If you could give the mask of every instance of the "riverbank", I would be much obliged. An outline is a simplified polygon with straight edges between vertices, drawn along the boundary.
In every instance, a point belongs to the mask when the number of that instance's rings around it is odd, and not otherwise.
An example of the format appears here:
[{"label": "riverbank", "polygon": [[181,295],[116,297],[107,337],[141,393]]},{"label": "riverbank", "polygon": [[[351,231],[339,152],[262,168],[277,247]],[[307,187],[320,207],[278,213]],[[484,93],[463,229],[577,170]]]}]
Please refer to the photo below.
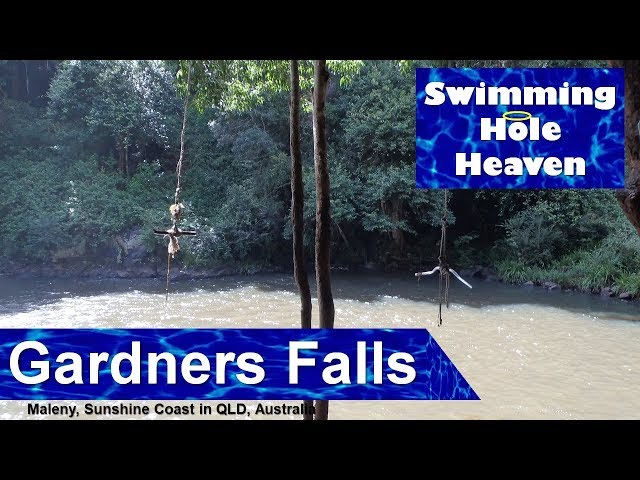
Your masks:
[{"label": "riverbank", "polygon": [[[583,288],[576,282],[569,282],[552,270],[534,269],[527,267],[510,264],[510,270],[502,264],[496,268],[485,266],[475,266],[459,269],[460,275],[472,284],[478,282],[489,283],[493,282],[539,289],[549,292],[575,292],[602,296],[627,302],[638,301],[640,297],[637,292],[628,291],[618,286],[604,285],[600,287]],[[143,279],[166,278],[166,265],[159,262],[151,262],[147,264],[98,266],[87,263],[67,265],[46,264],[40,265],[21,265],[17,263],[5,262],[0,270],[0,276],[24,279],[58,278],[63,279]],[[250,264],[240,265],[222,265],[212,268],[197,268],[181,265],[179,261],[173,264],[170,277],[172,281],[183,280],[195,280],[226,277],[237,275],[286,274],[291,272],[284,266]],[[331,271],[367,274],[398,274],[406,271],[410,274],[424,269],[424,265],[418,266],[403,266],[376,264],[370,263],[365,265],[347,266],[334,265]],[[306,270],[313,275],[313,265],[309,264]]]},{"label": "riverbank", "polygon": [[[111,279],[115,278],[128,279],[141,279],[166,277],[166,264],[160,265],[158,261],[147,264],[140,264],[129,266],[107,265],[97,266],[89,263],[66,265],[47,264],[37,265],[22,265],[14,263],[5,263],[0,270],[0,275],[24,279],[35,278],[59,278],[72,279],[76,278],[99,279]],[[258,265],[223,265],[212,268],[199,269],[181,265],[178,261],[172,265],[170,279],[175,280],[183,280],[213,278],[234,275],[251,275],[261,273],[284,273],[285,269],[281,267]]]},{"label": "riverbank", "polygon": [[613,297],[628,301],[640,298],[640,277],[638,273],[622,269],[620,265],[605,261],[601,261],[582,255],[572,255],[564,258],[548,267],[526,266],[514,261],[506,261],[496,264],[496,275],[505,283],[520,285],[527,287],[541,287],[551,291],[556,290],[574,291],[609,297]]}]

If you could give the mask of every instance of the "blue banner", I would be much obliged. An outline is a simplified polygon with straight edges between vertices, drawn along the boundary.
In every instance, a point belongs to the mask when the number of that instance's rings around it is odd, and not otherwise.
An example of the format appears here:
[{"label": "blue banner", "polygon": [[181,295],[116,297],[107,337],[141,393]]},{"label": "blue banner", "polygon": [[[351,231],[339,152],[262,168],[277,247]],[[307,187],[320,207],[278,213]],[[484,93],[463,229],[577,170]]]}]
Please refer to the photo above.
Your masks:
[{"label": "blue banner", "polygon": [[480,69],[418,68],[416,72],[416,186],[420,188],[491,188],[622,188],[624,184],[624,86],[623,69],[572,68],[509,69]]},{"label": "blue banner", "polygon": [[359,400],[388,399],[417,400],[479,400],[478,396],[427,330],[419,329],[178,329],[0,329],[0,399],[11,400],[109,399],[126,400],[212,400],[216,399],[237,400],[355,399]]}]

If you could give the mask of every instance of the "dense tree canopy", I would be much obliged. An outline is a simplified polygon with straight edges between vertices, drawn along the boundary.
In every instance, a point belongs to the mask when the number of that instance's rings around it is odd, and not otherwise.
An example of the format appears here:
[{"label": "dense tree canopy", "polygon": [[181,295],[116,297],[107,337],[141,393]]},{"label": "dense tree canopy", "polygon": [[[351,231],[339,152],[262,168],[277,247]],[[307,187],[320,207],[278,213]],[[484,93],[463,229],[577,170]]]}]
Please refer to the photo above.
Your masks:
[{"label": "dense tree canopy", "polygon": [[[175,168],[179,149],[182,79],[176,78],[179,62],[82,60],[32,64],[12,61],[0,63],[0,171],[4,203],[0,207],[0,236],[5,264],[118,264],[127,258],[120,241],[138,234],[146,249],[145,263],[157,259],[162,242],[150,234],[152,227],[164,224],[175,184]],[[414,189],[414,62],[368,61],[344,83],[338,71],[330,86],[327,113],[332,205],[332,264],[407,270],[436,260],[443,192]],[[183,222],[198,228],[198,236],[184,243],[181,261],[188,266],[210,269],[223,265],[239,271],[263,268],[291,268],[290,182],[288,87],[278,84],[282,65],[273,63],[272,79],[278,88],[247,89],[250,83],[234,82],[234,88],[247,92],[245,103],[231,106],[205,100],[189,112],[183,181],[187,215]],[[456,265],[492,265],[507,281],[550,280],[588,290],[609,286],[640,293],[640,243],[610,191],[551,190],[547,191],[453,191],[448,218],[452,224],[450,253]],[[315,211],[311,118],[307,107],[301,118],[303,173],[305,184],[305,233],[308,259],[313,258]],[[309,64],[301,63],[303,101],[310,100]],[[224,68],[250,68],[212,63],[206,67],[223,78]],[[242,74],[266,75],[269,70],[253,70]],[[24,86],[26,72],[30,75],[29,93]],[[463,66],[480,66],[480,62],[466,61]]]}]

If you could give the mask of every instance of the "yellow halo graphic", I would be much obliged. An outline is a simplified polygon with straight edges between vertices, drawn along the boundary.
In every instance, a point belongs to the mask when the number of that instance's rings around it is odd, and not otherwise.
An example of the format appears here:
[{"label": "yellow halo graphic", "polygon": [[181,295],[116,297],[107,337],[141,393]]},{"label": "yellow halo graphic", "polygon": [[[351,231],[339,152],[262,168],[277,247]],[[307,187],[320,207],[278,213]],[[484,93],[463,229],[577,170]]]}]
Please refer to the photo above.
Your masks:
[{"label": "yellow halo graphic", "polygon": [[[524,111],[519,111],[515,110],[517,111],[510,111],[504,112],[502,116],[505,120],[512,121],[526,121],[531,119],[532,118],[532,114],[528,112]],[[522,115],[521,117],[517,116],[517,117],[512,116],[514,115]]]}]

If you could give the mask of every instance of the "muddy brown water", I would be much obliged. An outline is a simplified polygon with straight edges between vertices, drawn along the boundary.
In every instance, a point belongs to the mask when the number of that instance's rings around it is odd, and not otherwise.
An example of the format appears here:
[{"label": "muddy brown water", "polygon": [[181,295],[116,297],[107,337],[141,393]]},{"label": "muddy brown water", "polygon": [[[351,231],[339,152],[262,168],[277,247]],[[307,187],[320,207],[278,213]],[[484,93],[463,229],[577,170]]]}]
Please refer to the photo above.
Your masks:
[{"label": "muddy brown water", "polygon": [[[436,327],[437,284],[433,278],[418,282],[411,275],[373,275],[336,273],[333,278],[337,327],[427,328],[481,397],[480,402],[429,401],[332,401],[329,414],[334,419],[640,419],[640,304],[576,293],[548,292],[538,288],[525,288],[475,280],[473,291],[455,283],[450,293],[452,305],[444,314],[444,326]],[[163,279],[137,280],[16,280],[0,276],[0,328],[150,328],[299,327],[299,300],[290,275],[258,275],[245,277],[230,277],[173,283],[169,310],[165,305]],[[91,402],[98,405],[131,404],[152,406],[150,415],[106,417],[84,415],[84,402],[55,402],[59,405],[79,405],[80,418],[184,418],[188,416],[164,416],[153,413],[155,402]],[[0,401],[0,419],[51,418],[44,415],[28,415],[26,401]],[[193,402],[162,402],[166,405],[187,405]],[[254,412],[258,402],[243,402]],[[286,415],[261,418],[274,419],[299,417]],[[318,322],[314,298],[314,326]],[[277,405],[283,402],[261,402],[266,405]],[[223,418],[216,415],[201,418]]]}]

